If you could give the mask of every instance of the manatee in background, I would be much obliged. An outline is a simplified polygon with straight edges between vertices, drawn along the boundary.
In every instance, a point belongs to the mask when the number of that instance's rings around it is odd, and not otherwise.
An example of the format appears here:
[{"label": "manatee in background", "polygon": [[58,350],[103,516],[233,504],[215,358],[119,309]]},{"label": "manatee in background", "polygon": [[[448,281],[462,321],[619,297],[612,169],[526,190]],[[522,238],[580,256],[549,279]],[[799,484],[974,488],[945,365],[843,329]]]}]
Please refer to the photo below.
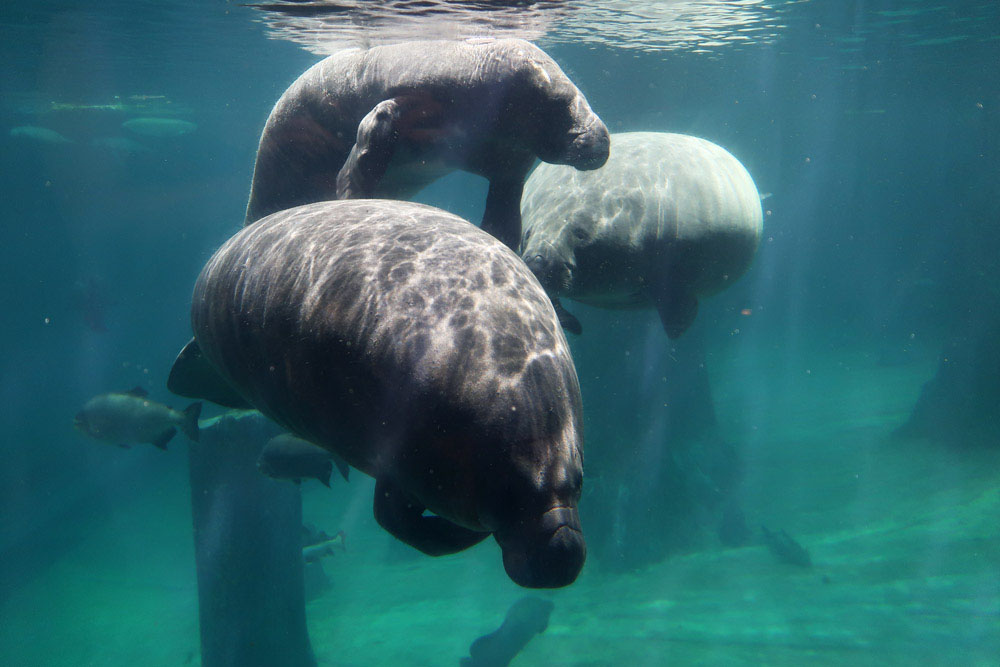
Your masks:
[{"label": "manatee in background", "polygon": [[461,218],[431,207],[398,201],[360,200],[313,203],[274,214],[237,233],[207,262],[195,286],[192,309],[194,337],[176,361],[167,386],[177,394],[249,404],[295,434],[332,451],[377,480],[373,509],[378,523],[397,538],[430,555],[454,554],[493,534],[502,549],[505,569],[514,582],[527,587],[558,587],[572,583],[582,567],[586,551],[577,509],[582,483],[582,421],[580,391],[569,349],[547,295],[521,260],[499,241]]},{"label": "manatee in background", "polygon": [[9,136],[14,139],[32,141],[44,144],[55,145],[59,145],[74,144],[74,141],[51,129],[37,126],[20,126],[12,128],[9,132]]},{"label": "manatee in background", "polygon": [[566,329],[580,333],[579,321],[562,309],[559,296],[606,308],[656,308],[669,338],[679,337],[696,318],[698,299],[720,292],[745,273],[751,264],[762,230],[762,212],[757,189],[744,167],[729,152],[706,140],[680,134],[637,132],[612,135],[610,157],[602,169],[586,173],[541,163],[527,181],[521,207],[524,221],[521,255],[554,300]]},{"label": "manatee in background", "polygon": [[282,95],[270,114],[260,140],[246,217],[247,225],[268,214],[302,204],[332,199],[373,198],[405,199],[446,173],[458,169],[484,176],[490,183],[481,227],[515,250],[520,237],[520,202],[524,180],[536,158],[581,169],[598,169],[608,157],[609,134],[603,122],[592,112],[584,96],[545,52],[523,39],[480,39],[457,41],[425,41],[347,50],[326,58],[302,74]]}]

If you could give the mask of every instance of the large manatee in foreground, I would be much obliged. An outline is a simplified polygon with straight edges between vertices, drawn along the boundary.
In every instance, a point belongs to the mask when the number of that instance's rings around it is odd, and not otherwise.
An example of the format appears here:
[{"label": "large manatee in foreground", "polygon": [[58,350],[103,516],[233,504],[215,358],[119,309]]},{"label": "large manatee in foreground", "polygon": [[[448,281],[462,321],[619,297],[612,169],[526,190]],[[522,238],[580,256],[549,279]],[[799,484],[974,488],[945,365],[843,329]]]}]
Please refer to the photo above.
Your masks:
[{"label": "large manatee in foreground", "polygon": [[579,384],[567,344],[547,295],[521,260],[503,244],[465,220],[435,208],[398,201],[356,200],[311,204],[273,214],[233,236],[206,264],[195,286],[192,309],[193,340],[178,357],[169,380],[171,391],[236,406],[249,404],[299,436],[332,451],[377,480],[374,505],[376,520],[395,537],[431,555],[452,553],[474,545],[492,533],[502,549],[505,568],[515,583],[531,587],[559,587],[573,582],[582,567],[586,552],[577,510],[582,474],[582,422]]},{"label": "large manatee in foreground", "polygon": [[587,173],[541,163],[528,179],[522,201],[523,230],[521,255],[552,297],[567,330],[579,332],[579,323],[560,306],[559,296],[606,308],[656,308],[669,338],[676,338],[690,326],[696,316],[698,299],[722,291],[749,269],[762,232],[762,215],[759,194],[747,170],[729,152],[706,140],[680,134],[636,132],[611,135],[611,154],[603,168]]},{"label": "large manatee in foreground", "polygon": [[582,93],[545,52],[525,40],[480,38],[461,41],[422,41],[342,51],[321,61],[302,74],[279,99],[270,114],[260,140],[246,217],[247,224],[278,210],[329,199],[374,198],[405,199],[444,174],[459,168],[487,178],[490,184],[481,227],[516,250],[520,237],[520,201],[525,177],[536,159],[594,170],[607,160],[609,140],[606,126],[591,109]]}]

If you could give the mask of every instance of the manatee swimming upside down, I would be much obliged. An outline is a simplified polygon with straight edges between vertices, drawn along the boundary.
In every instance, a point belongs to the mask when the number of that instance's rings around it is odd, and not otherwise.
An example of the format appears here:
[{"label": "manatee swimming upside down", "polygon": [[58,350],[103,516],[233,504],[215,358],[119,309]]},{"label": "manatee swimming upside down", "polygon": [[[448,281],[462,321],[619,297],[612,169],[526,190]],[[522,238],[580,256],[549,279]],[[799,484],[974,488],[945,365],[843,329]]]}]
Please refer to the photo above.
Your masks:
[{"label": "manatee swimming upside down", "polygon": [[573,582],[584,563],[585,547],[577,510],[582,474],[582,417],[579,385],[569,349],[547,295],[521,260],[500,242],[460,218],[431,207],[398,201],[361,200],[317,203],[276,213],[237,233],[206,264],[193,291],[192,322],[195,338],[178,357],[168,382],[172,391],[228,404],[253,406],[302,438],[337,453],[351,465],[376,478],[375,519],[394,536],[430,555],[454,553],[476,544],[492,533],[502,549],[505,568],[513,581],[528,587],[559,587]]},{"label": "manatee swimming upside down", "polygon": [[385,197],[404,200],[447,172],[459,169],[482,175],[490,183],[481,227],[515,250],[520,238],[520,202],[524,180],[536,158],[581,169],[598,169],[608,157],[609,134],[603,122],[594,114],[583,95],[549,56],[529,42],[517,39],[472,39],[461,41],[424,41],[344,51],[322,60],[299,77],[278,100],[267,121],[260,140],[246,217],[247,225],[268,214],[297,205],[332,199]]},{"label": "manatee swimming upside down", "polygon": [[729,152],[706,140],[680,134],[637,132],[611,135],[611,157],[601,169],[585,173],[552,165],[540,164],[527,181],[521,209],[524,220],[521,255],[553,299],[565,327],[578,334],[582,328],[577,320],[563,309],[557,298],[564,297],[604,308],[656,308],[669,338],[677,338],[694,322],[699,299],[723,290],[748,271],[762,233],[762,215],[759,194],[747,170]]}]

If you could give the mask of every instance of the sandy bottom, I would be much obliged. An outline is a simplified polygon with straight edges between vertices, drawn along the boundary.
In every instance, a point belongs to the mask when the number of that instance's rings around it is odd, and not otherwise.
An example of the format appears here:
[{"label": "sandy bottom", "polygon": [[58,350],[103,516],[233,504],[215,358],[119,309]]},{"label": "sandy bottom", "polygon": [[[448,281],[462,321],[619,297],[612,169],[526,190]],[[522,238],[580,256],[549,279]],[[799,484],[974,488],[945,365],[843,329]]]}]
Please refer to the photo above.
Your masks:
[{"label": "sandy bottom", "polygon": [[[573,587],[542,594],[556,603],[547,632],[535,638],[514,662],[519,665],[701,664],[999,664],[1000,643],[1000,447],[970,446],[960,450],[932,442],[899,442],[887,436],[905,417],[934,366],[931,360],[898,367],[878,367],[864,354],[829,354],[807,364],[782,359],[781,368],[757,359],[734,357],[716,365],[716,401],[723,428],[745,447],[744,501],[749,524],[784,527],[810,550],[814,564],[810,570],[779,563],[761,546],[709,550],[625,574],[610,574],[591,561]],[[199,665],[196,587],[183,452],[169,452],[171,471],[140,494],[136,503],[109,512],[44,572],[23,584],[0,604],[0,657],[9,665]],[[305,518],[328,531],[346,530],[348,550],[324,561],[331,589],[307,605],[313,647],[320,665],[455,665],[475,637],[497,628],[510,604],[525,593],[505,577],[496,545],[490,540],[463,554],[434,560],[413,554],[377,530],[370,514],[371,482],[357,475],[350,485],[336,484],[332,492],[314,484],[304,486]],[[758,377],[764,369],[786,381],[754,386],[740,378]]]}]

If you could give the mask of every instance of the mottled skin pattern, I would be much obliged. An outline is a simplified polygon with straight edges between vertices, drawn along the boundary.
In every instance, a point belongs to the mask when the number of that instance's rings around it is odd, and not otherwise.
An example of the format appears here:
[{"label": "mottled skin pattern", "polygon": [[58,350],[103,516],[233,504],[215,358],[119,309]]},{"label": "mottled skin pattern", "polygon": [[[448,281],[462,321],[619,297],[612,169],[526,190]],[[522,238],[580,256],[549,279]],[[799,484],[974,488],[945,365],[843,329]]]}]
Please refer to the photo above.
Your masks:
[{"label": "mottled skin pattern", "polygon": [[[493,533],[503,549],[506,570],[518,584],[536,587],[562,586],[574,581],[586,554],[576,508],[582,476],[582,428],[579,386],[569,350],[546,294],[522,261],[501,243],[464,220],[434,208],[395,200],[328,201],[280,212],[243,229],[210,259],[196,283],[192,311],[193,330],[205,357],[249,403],[297,435],[337,453],[355,467],[377,479],[376,517],[391,533],[430,554],[447,553],[465,548]],[[441,517],[430,528],[415,527],[424,508]]]},{"label": "mottled skin pattern", "polygon": [[477,40],[412,42],[337,53],[318,63],[297,79],[277,102],[268,119],[260,141],[246,217],[247,224],[273,212],[308,203],[332,199],[384,197],[403,200],[444,174],[459,168],[490,180],[482,227],[514,249],[520,238],[520,200],[525,177],[536,158],[585,170],[599,168],[608,157],[608,130],[556,63],[539,48],[524,40]]},{"label": "mottled skin pattern", "polygon": [[586,173],[551,165],[540,164],[527,181],[522,202],[524,225],[521,254],[551,296],[568,298],[604,308],[657,308],[669,337],[676,338],[691,324],[697,311],[697,300],[723,290],[746,272],[757,248],[763,225],[759,195],[749,174],[731,154],[709,141],[678,134],[638,132],[612,135],[611,156],[603,168]]}]

